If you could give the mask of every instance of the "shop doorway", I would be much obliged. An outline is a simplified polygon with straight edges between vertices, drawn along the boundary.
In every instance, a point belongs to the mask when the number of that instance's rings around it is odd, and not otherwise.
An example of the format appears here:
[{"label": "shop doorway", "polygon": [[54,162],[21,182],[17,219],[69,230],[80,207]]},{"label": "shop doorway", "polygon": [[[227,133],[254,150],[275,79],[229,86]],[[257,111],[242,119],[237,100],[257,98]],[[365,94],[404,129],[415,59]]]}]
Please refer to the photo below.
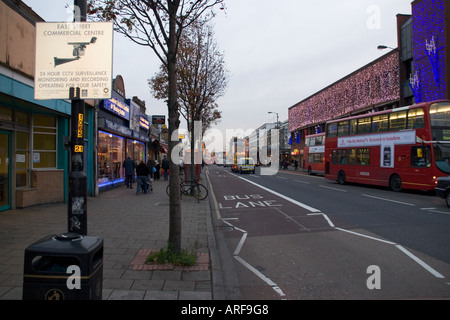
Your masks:
[{"label": "shop doorway", "polygon": [[0,131],[0,211],[11,209],[10,192],[10,154],[11,136],[9,132]]}]

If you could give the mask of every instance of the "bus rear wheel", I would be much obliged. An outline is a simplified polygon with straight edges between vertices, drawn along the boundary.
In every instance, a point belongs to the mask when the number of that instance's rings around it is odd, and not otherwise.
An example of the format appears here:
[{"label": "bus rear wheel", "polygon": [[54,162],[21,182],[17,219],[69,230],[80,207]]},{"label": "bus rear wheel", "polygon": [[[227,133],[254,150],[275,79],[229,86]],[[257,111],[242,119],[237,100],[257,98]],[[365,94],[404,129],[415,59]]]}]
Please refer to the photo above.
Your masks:
[{"label": "bus rear wheel", "polygon": [[346,178],[345,173],[344,171],[340,171],[338,174],[338,178],[337,181],[340,185],[344,185],[346,182]]},{"label": "bus rear wheel", "polygon": [[390,178],[390,185],[389,183],[391,190],[393,190],[395,192],[400,192],[402,189],[402,181],[399,175],[395,174]]}]

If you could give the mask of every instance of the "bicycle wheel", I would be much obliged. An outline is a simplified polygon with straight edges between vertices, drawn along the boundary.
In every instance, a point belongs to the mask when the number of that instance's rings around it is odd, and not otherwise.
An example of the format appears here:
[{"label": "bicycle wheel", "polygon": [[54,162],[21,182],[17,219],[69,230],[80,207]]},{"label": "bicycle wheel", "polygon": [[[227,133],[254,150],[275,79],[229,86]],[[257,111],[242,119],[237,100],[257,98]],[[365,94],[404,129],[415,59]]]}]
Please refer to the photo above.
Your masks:
[{"label": "bicycle wheel", "polygon": [[193,194],[196,199],[200,200],[204,200],[208,196],[208,192],[207,188],[204,185],[200,184],[196,184],[198,185],[193,186]]},{"label": "bicycle wheel", "polygon": [[166,188],[166,192],[167,196],[170,196],[170,184],[168,184]]}]

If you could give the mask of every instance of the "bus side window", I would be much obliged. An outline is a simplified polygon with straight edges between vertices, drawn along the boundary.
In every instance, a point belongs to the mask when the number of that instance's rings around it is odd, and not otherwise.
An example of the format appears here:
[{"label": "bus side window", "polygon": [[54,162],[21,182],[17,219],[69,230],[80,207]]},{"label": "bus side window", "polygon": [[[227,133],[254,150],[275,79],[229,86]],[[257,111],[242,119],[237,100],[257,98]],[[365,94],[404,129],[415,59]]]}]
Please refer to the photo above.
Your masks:
[{"label": "bus side window", "polygon": [[362,134],[371,133],[372,125],[372,117],[365,117],[367,118],[362,118],[358,119],[358,127],[357,132],[358,134]]},{"label": "bus side window", "polygon": [[338,136],[348,136],[349,134],[349,122],[347,121],[342,121],[344,122],[339,122],[338,127]]},{"label": "bus side window", "polygon": [[404,130],[406,127],[407,114],[406,111],[399,111],[401,112],[396,112],[391,114],[390,117],[390,122],[389,129],[393,131],[398,130]]},{"label": "bus side window", "polygon": [[417,109],[413,109],[409,110],[408,115],[408,129],[410,129],[423,128],[425,124],[424,116],[424,112],[422,108],[415,108]]},{"label": "bus side window", "polygon": [[348,157],[347,150],[338,150],[338,164],[343,165],[347,165],[347,159]]},{"label": "bus side window", "polygon": [[327,130],[327,137],[337,137],[337,123],[332,123],[328,125]]},{"label": "bus side window", "polygon": [[338,163],[337,154],[337,150],[333,150],[332,153],[332,164],[336,164]]}]

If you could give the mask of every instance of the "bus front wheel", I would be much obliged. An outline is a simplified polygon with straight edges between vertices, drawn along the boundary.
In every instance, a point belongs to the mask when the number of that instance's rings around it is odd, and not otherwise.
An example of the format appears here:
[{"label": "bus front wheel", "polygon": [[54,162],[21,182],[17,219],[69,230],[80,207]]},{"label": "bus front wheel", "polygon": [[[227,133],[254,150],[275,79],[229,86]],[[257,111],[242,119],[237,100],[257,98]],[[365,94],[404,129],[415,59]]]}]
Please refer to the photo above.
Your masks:
[{"label": "bus front wheel", "polygon": [[391,190],[395,191],[396,192],[400,192],[402,189],[402,181],[399,175],[395,174],[390,178],[390,186]]},{"label": "bus front wheel", "polygon": [[344,185],[346,182],[346,178],[345,173],[344,171],[340,171],[338,174],[338,178],[337,181],[340,185]]}]

